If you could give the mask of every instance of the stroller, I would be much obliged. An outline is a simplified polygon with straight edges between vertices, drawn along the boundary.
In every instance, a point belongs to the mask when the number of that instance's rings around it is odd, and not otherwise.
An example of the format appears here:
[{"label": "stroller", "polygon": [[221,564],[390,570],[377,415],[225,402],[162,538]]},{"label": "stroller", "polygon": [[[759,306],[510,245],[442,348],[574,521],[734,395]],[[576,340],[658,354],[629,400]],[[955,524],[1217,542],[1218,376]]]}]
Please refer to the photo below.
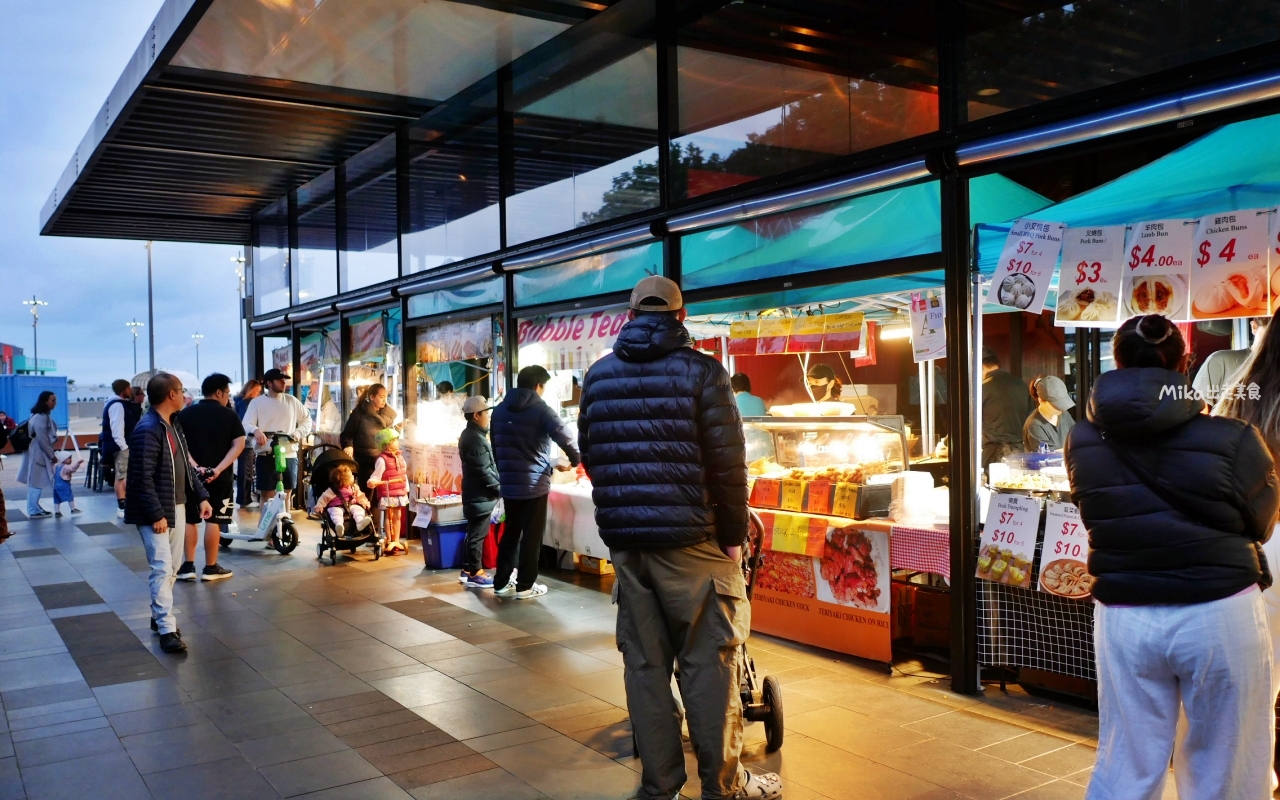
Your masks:
[{"label": "stroller", "polygon": [[[340,529],[333,522],[327,513],[320,514],[321,540],[317,547],[318,560],[323,560],[326,549],[329,553],[331,565],[336,565],[338,550],[342,549],[353,555],[357,548],[365,544],[371,544],[375,560],[379,560],[383,552],[384,539],[376,524],[371,524],[362,531],[357,531],[355,523],[348,511]],[[344,464],[354,473],[357,469],[357,464],[345,451],[336,445],[320,444],[312,448],[308,456],[308,472],[311,478],[308,501],[311,506],[318,502],[320,496],[330,486],[332,469]]]}]

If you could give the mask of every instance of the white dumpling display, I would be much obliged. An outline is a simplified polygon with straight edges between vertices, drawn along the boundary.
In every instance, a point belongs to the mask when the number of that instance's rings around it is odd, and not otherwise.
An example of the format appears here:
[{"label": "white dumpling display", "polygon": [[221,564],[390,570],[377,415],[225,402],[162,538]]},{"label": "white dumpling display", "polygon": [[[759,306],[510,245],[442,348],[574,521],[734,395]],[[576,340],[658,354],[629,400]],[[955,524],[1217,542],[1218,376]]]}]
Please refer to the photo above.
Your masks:
[{"label": "white dumpling display", "polygon": [[1073,295],[1069,293],[1066,293],[1059,298],[1057,306],[1057,317],[1062,320],[1075,320],[1080,319],[1082,308]]},{"label": "white dumpling display", "polygon": [[1195,310],[1204,314],[1218,314],[1226,311],[1237,305],[1236,300],[1228,286],[1228,281],[1206,284],[1198,289],[1194,301]]},{"label": "white dumpling display", "polygon": [[1265,288],[1266,284],[1264,269],[1259,268],[1244,270],[1228,275],[1223,282],[1229,294],[1238,304],[1247,308],[1266,308]]},{"label": "white dumpling display", "polygon": [[[1101,322],[1106,321],[1115,321],[1117,317],[1117,309],[1113,295],[1105,294],[1083,309],[1079,317],[1081,321]],[[1110,302],[1104,302],[1104,298],[1110,298]]]}]

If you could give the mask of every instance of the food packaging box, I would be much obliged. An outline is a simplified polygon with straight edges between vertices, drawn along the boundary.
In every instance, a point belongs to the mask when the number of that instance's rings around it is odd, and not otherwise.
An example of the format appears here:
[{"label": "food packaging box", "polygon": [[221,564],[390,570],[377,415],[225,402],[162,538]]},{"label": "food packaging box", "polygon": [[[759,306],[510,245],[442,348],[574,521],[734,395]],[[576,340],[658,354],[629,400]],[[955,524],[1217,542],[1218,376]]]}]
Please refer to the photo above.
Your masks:
[{"label": "food packaging box", "polygon": [[950,647],[951,596],[949,592],[932,590],[922,587],[916,587],[912,619],[911,636],[915,646],[946,648]]},{"label": "food packaging box", "polygon": [[575,566],[578,571],[596,575],[605,575],[614,574],[615,570],[612,564],[609,560],[582,554],[575,554]]},{"label": "food packaging box", "polygon": [[427,502],[432,508],[434,521],[441,523],[459,522],[464,520],[462,506],[460,498],[445,500],[431,500]]},{"label": "food packaging box", "polygon": [[891,585],[891,638],[895,640],[907,637],[912,634],[912,624],[914,613],[916,587],[909,584],[894,581]]}]

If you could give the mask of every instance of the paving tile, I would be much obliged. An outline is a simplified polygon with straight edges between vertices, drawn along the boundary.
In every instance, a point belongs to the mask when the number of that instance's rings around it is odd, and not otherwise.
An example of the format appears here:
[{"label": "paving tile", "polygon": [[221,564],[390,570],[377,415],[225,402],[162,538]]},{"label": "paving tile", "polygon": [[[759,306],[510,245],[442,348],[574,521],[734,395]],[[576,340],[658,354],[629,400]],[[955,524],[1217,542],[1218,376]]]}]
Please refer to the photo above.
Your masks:
[{"label": "paving tile", "polygon": [[382,772],[391,775],[472,755],[476,752],[460,742],[448,741],[433,747],[417,749],[393,755],[373,756],[364,756]]},{"label": "paving tile", "polygon": [[80,581],[66,583],[37,586],[33,587],[38,598],[45,609],[57,609],[78,606],[103,604],[103,598],[86,582]]},{"label": "paving tile", "polygon": [[12,713],[18,710],[64,702],[95,698],[95,694],[83,680],[72,682],[41,686],[24,689],[0,692],[0,700],[7,712]]},{"label": "paving tile", "polygon": [[280,796],[263,777],[242,758],[237,757],[154,773],[145,776],[146,783],[156,800],[277,800]]},{"label": "paving tile", "polygon": [[1021,736],[1028,732],[1027,728],[960,710],[955,710],[948,713],[907,724],[905,728],[928,736],[935,737],[971,749],[978,749]]},{"label": "paving tile", "polygon": [[329,731],[320,727],[305,730],[279,734],[264,738],[241,742],[237,746],[242,754],[255,768],[259,768],[349,749],[346,745]]},{"label": "paving tile", "polygon": [[381,763],[388,759],[416,751],[433,749],[454,743],[454,739],[443,731],[433,730],[425,733],[419,733],[359,747],[358,752],[373,764]]},{"label": "paving tile", "polygon": [[340,737],[393,726],[415,721],[417,715],[412,711],[402,707],[391,711],[362,717],[326,725],[331,732]]},{"label": "paving tile", "polygon": [[875,761],[900,771],[932,782],[978,800],[989,798],[1002,798],[1052,781],[1055,776],[1003,761],[990,756],[936,739],[926,741],[873,756]]},{"label": "paving tile", "polygon": [[83,798],[110,798],[114,800],[151,800],[152,795],[127,754],[121,751],[79,758],[22,769],[22,776],[28,800],[79,800]]},{"label": "paving tile", "polygon": [[236,654],[252,667],[256,669],[269,669],[285,667],[324,659],[324,657],[309,647],[300,643],[284,643],[259,646],[237,650]]},{"label": "paving tile", "polygon": [[492,769],[495,765],[484,756],[477,754],[473,754],[388,775],[400,788],[411,789],[436,783]]},{"label": "paving tile", "polygon": [[387,777],[379,777],[374,779],[332,788],[300,796],[304,800],[410,800],[412,797]]},{"label": "paving tile", "polygon": [[625,707],[627,703],[625,686],[622,669],[611,667],[607,670],[569,677],[562,680],[566,685],[620,707]]},{"label": "paving tile", "polygon": [[588,699],[590,696],[561,682],[542,676],[529,676],[488,682],[478,685],[477,690],[523,713],[527,713],[541,709],[564,705]]},{"label": "paving tile", "polygon": [[438,703],[411,709],[416,713],[434,724],[442,730],[458,739],[468,739],[534,725],[535,721],[501,703],[484,696],[476,696]]},{"label": "paving tile", "polygon": [[570,735],[576,732],[604,727],[625,721],[629,716],[625,709],[612,707],[608,709],[575,717],[562,718],[557,720],[544,722],[547,726],[563,734]]},{"label": "paving tile", "polygon": [[429,667],[416,661],[411,664],[399,667],[356,673],[356,676],[369,683],[390,678],[424,673],[434,671]]},{"label": "paving tile", "polygon": [[82,675],[71,655],[66,653],[11,660],[0,662],[0,693],[64,683],[77,683],[83,680]]},{"label": "paving tile", "polygon": [[[12,731],[16,731],[84,720],[104,716],[96,703],[92,703],[76,708],[51,711],[50,713],[39,715],[9,716],[9,726]],[[47,706],[42,708],[52,708]]]},{"label": "paving tile", "polygon": [[506,669],[514,666],[513,661],[486,652],[460,656],[427,662],[432,667],[443,674],[456,677],[489,671]]},{"label": "paving tile", "polygon": [[277,687],[283,687],[340,677],[349,677],[349,671],[328,660],[316,660],[270,669],[261,669],[257,671],[260,676],[268,680]]},{"label": "paving tile", "polygon": [[1080,744],[1074,744],[1022,762],[1023,766],[1060,777],[1076,774],[1082,770],[1091,768],[1096,760],[1097,754],[1096,748]]},{"label": "paving tile", "polygon": [[586,698],[579,701],[563,705],[534,710],[527,713],[529,717],[545,724],[566,720],[613,709],[615,706],[597,698]]},{"label": "paving tile", "polygon": [[464,744],[477,752],[483,753],[504,748],[558,736],[557,732],[546,726],[540,724],[536,724],[531,726],[465,740]]},{"label": "paving tile", "polygon": [[19,766],[24,769],[45,764],[120,751],[122,747],[113,730],[108,727],[95,729],[42,738],[21,742],[15,741],[14,746]]},{"label": "paving tile", "polygon": [[413,721],[371,730],[352,733],[340,737],[348,745],[353,748],[359,749],[369,745],[383,743],[430,733],[442,733],[432,724],[421,718],[417,718]]},{"label": "paving tile", "polygon": [[306,717],[308,714],[278,690],[270,689],[251,693],[231,696],[202,701],[197,704],[208,717],[225,732],[231,729],[244,728],[251,725],[298,717]]},{"label": "paving tile", "polygon": [[1086,793],[1086,787],[1060,780],[1052,783],[1046,784],[1013,796],[1008,800],[1083,800]]},{"label": "paving tile", "polygon": [[795,692],[807,695],[829,703],[833,703],[868,716],[904,724],[951,712],[952,707],[903,692],[889,689],[858,678],[838,679],[823,677],[798,682],[787,686],[788,693]]},{"label": "paving tile", "polygon": [[316,712],[313,706],[307,705],[308,712],[313,714],[314,718],[323,725],[330,725],[401,710],[403,706],[399,703],[378,693],[365,693],[362,698],[374,695],[385,699],[382,699],[327,711]]},{"label": "paving tile", "polygon": [[364,632],[393,647],[403,648],[449,641],[455,638],[426,624],[410,619],[405,619],[366,624],[362,627]]},{"label": "paving tile", "polygon": [[346,623],[359,627],[371,623],[397,620],[402,616],[399,612],[372,601],[363,600],[357,602],[336,604],[323,606],[318,609]]},{"label": "paving tile", "polygon": [[437,672],[381,680],[370,685],[407,707],[414,707],[468,697],[478,696],[476,690]]},{"label": "paving tile", "polygon": [[343,676],[286,686],[281,691],[296,703],[302,704],[339,697],[366,693],[371,689],[370,685],[352,675]]},{"label": "paving tile", "polygon": [[314,611],[314,607],[306,606],[314,612],[298,616],[290,616],[276,621],[276,625],[303,643],[311,646],[345,640],[366,638],[366,634],[355,627],[324,613]]},{"label": "paving tile", "polygon": [[188,699],[186,695],[172,678],[157,678],[149,680],[95,687],[93,691],[99,704],[107,715],[111,715],[148,708],[181,703]]},{"label": "paving tile", "polygon": [[123,737],[209,722],[206,716],[194,703],[185,703],[116,714],[108,718],[117,735]]},{"label": "paving tile", "polygon": [[616,669],[613,665],[556,643],[546,642],[516,649],[502,655],[507,660],[548,676],[559,679]]},{"label": "paving tile", "polygon": [[422,645],[399,648],[402,652],[424,663],[462,656],[482,653],[487,651],[467,642],[455,639],[453,640]]},{"label": "paving tile", "polygon": [[519,677],[532,676],[537,674],[526,668],[512,664],[507,667],[495,670],[457,676],[456,680],[473,688],[485,683]]},{"label": "paving tile", "polygon": [[414,789],[410,793],[417,800],[490,800],[494,798],[503,798],[503,800],[543,800],[547,796],[500,768],[494,768],[462,777],[452,779]]},{"label": "paving tile", "polygon": [[179,767],[226,759],[239,755],[239,751],[215,726],[208,722],[193,725],[150,732],[121,738],[121,742],[139,770],[144,775]]},{"label": "paving tile", "polygon": [[1032,731],[1011,739],[979,749],[982,752],[1013,763],[1019,763],[1071,745],[1072,741],[1038,731]]},{"label": "paving tile", "polygon": [[349,750],[335,752],[262,768],[260,772],[283,797],[290,797],[333,787],[381,777],[380,772],[356,752]]},{"label": "paving tile", "polygon": [[11,735],[14,742],[24,742],[105,728],[109,728],[109,723],[104,716],[100,715],[92,718],[37,727],[11,731]]},{"label": "paving tile", "polygon": [[26,796],[20,772],[15,758],[11,755],[0,757],[0,800],[25,800]]},{"label": "paving tile", "polygon": [[378,691],[369,691],[363,694],[347,696],[305,704],[305,708],[310,714],[319,715],[359,706],[374,704],[388,701],[390,698]]},{"label": "paving tile", "polygon": [[606,800],[610,798],[622,799],[633,797],[639,785],[639,776],[634,772],[587,747],[562,736],[558,736],[489,752],[485,755],[494,763],[541,792],[558,800]]},{"label": "paving tile", "polygon": [[280,734],[308,730],[318,729],[323,727],[308,716],[304,715],[233,727],[223,731],[234,744],[269,737]]},{"label": "paving tile", "polygon": [[796,715],[787,715],[785,722],[787,728],[850,753],[866,756],[870,756],[929,739],[929,735],[838,707],[832,707]]},{"label": "paving tile", "polygon": [[[834,800],[858,800],[869,797],[883,798],[883,800],[922,800],[938,789],[937,783],[918,778],[805,736],[788,736],[782,753],[774,755],[775,764],[767,761],[758,765],[759,769],[777,769],[784,779],[784,785],[794,783],[806,787]],[[691,783],[696,773],[691,771]]]},{"label": "paving tile", "polygon": [[370,643],[349,648],[327,651],[326,656],[329,660],[348,672],[357,673],[407,666],[418,663],[413,657],[381,642]]}]

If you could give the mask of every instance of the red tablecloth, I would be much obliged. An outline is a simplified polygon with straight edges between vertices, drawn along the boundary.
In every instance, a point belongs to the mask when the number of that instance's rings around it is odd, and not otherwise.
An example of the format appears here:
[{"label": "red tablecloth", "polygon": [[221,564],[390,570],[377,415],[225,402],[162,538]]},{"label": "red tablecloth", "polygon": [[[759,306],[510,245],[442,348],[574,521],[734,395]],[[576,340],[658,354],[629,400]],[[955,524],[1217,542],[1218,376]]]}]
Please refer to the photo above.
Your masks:
[{"label": "red tablecloth", "polygon": [[890,564],[892,568],[927,572],[941,575],[950,581],[950,557],[949,530],[945,528],[923,527],[912,527],[893,525],[890,531]]}]

